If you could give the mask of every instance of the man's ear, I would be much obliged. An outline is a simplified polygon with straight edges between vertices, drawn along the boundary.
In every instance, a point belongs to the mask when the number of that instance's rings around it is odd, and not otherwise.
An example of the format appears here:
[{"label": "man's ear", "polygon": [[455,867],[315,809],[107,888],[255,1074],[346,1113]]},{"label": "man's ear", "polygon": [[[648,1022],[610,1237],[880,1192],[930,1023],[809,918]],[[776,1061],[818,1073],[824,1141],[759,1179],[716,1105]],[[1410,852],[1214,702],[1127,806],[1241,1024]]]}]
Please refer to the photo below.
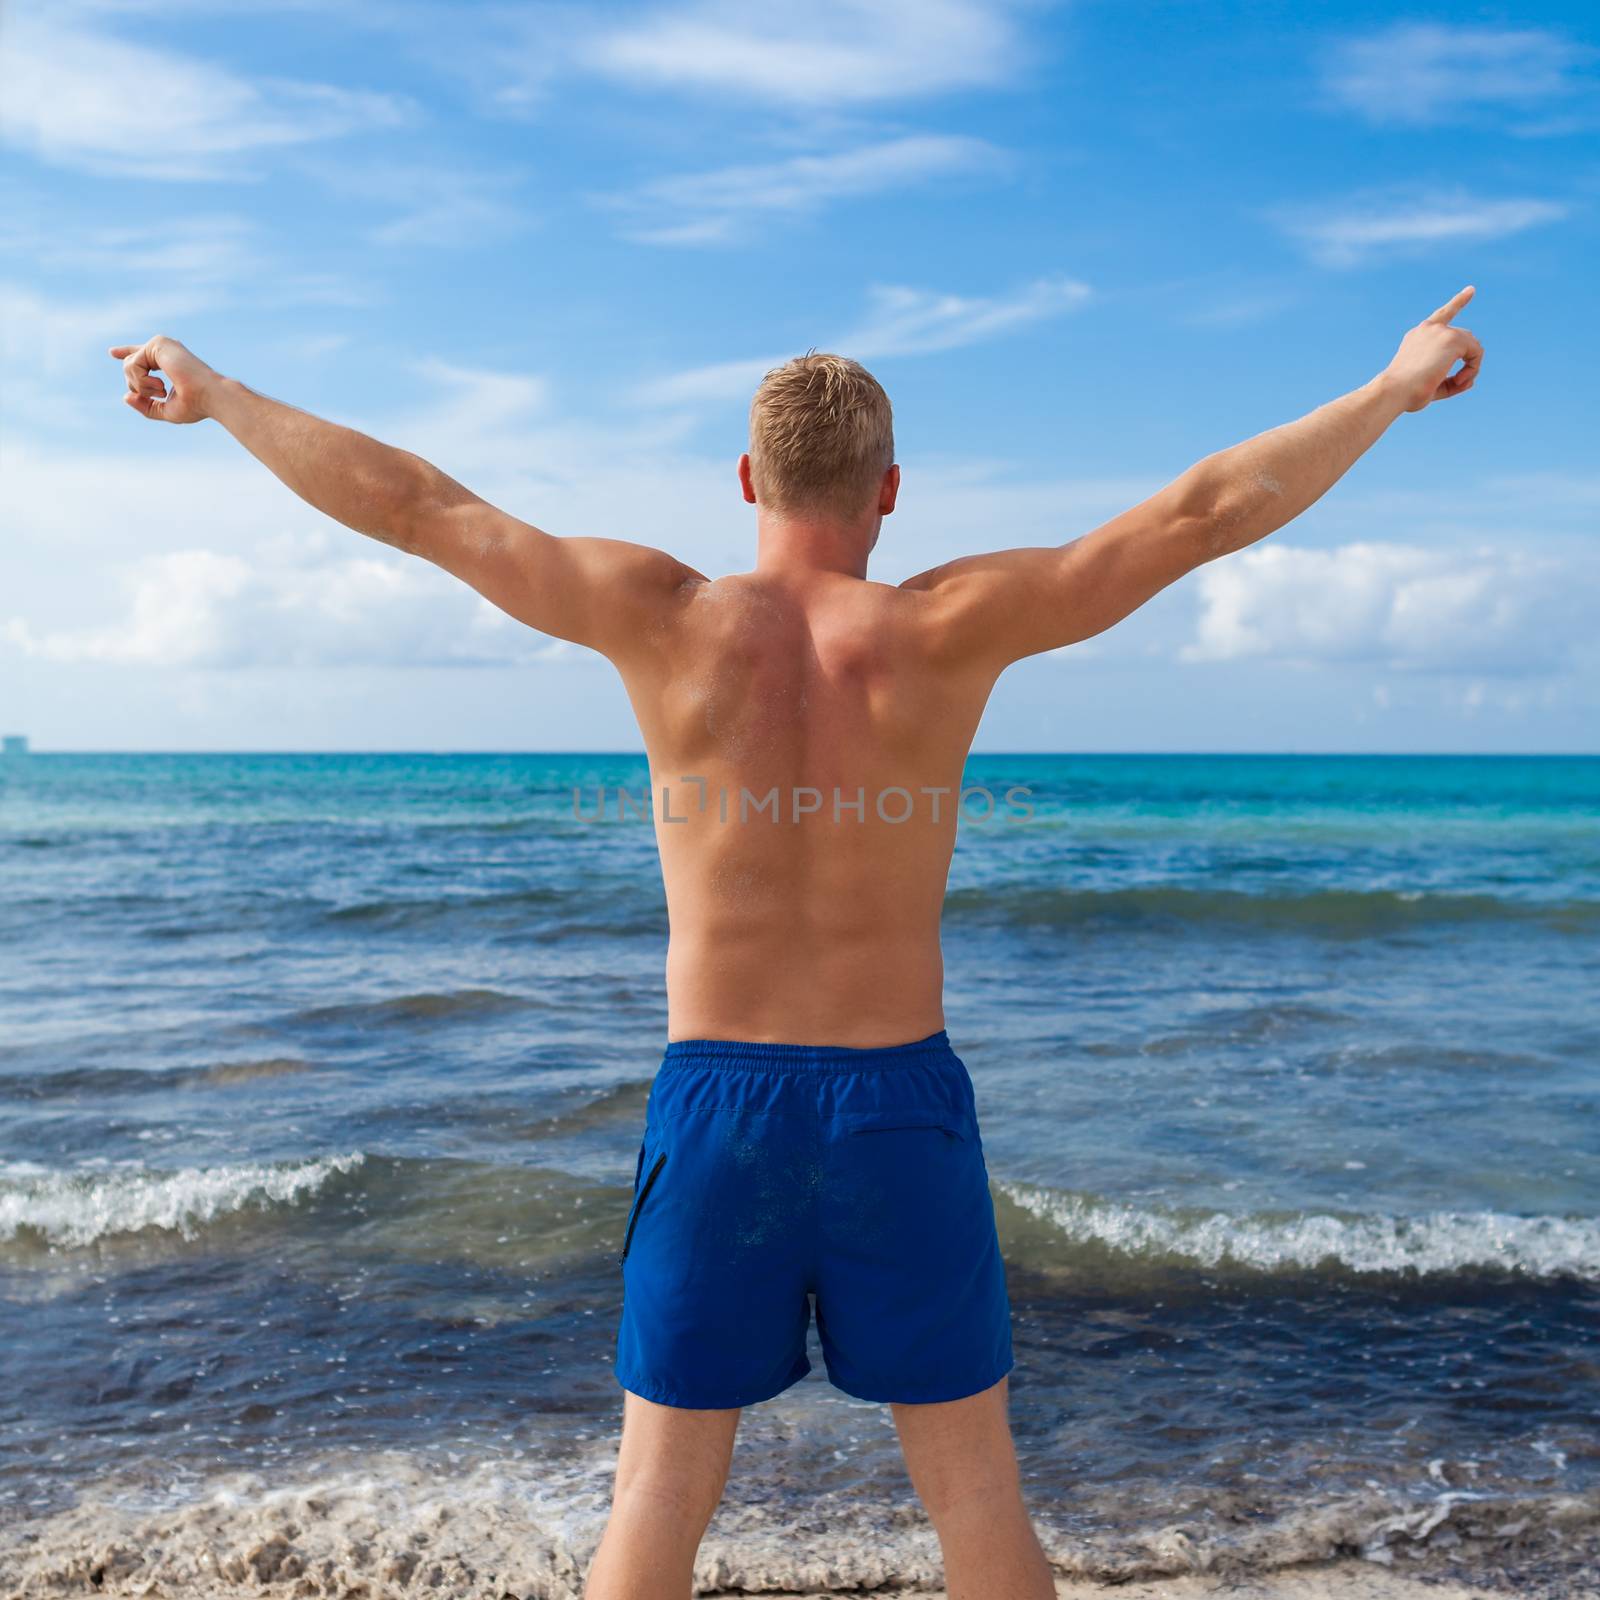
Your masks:
[{"label": "man's ear", "polygon": [[880,515],[888,515],[894,511],[901,480],[901,472],[898,464],[893,464],[885,473],[881,484],[878,508]]},{"label": "man's ear", "polygon": [[738,466],[738,476],[744,499],[748,504],[757,504],[750,468],[750,456],[747,452],[740,455]]}]

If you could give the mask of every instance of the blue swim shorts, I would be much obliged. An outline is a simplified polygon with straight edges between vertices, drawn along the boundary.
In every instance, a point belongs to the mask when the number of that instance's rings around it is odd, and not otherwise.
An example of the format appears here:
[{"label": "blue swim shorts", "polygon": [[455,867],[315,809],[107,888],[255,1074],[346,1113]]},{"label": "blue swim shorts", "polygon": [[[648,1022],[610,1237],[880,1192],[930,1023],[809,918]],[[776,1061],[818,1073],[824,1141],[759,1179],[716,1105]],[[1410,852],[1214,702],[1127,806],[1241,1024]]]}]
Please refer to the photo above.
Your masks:
[{"label": "blue swim shorts", "polygon": [[806,1348],[812,1298],[829,1381],[847,1394],[870,1401],[924,1403],[963,1398],[996,1384],[1013,1366],[1008,1299],[970,1077],[944,1032],[885,1049],[701,1040],[670,1041],[652,1086],[620,1253],[624,1293],[615,1370],[622,1387],[654,1402],[696,1409],[737,1408],[772,1398],[812,1370]]}]

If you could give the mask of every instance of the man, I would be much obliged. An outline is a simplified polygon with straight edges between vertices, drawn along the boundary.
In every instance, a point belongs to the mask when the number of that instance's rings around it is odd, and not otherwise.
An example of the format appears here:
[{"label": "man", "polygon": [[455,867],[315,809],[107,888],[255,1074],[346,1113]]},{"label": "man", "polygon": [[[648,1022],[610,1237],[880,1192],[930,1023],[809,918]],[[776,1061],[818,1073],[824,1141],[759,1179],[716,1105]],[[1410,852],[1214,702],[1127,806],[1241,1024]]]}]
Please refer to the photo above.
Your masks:
[{"label": "man", "polygon": [[1409,333],[1378,377],[1301,419],[1205,458],[1147,500],[1063,546],[992,551],[949,562],[893,587],[866,579],[867,560],[899,490],[887,396],[864,368],[839,356],[811,354],[769,372],[755,397],[738,479],[758,518],[754,570],[712,580],[663,552],[624,541],[550,535],[494,507],[418,457],[274,401],[214,372],[172,338],[116,348],[135,410],[172,423],[214,418],[306,501],[357,531],[433,561],[533,628],[601,651],[620,671],[646,743],[669,914],[669,1045],[653,1085],[620,1252],[624,1297],[617,1366],[626,1404],[611,1518],[587,1579],[592,1600],[653,1600],[690,1594],[694,1555],[723,1487],[740,1408],[771,1397],[804,1376],[812,1300],[830,1380],[850,1394],[891,1404],[911,1477],[938,1534],[954,1600],[1042,1600],[1055,1590],[1021,1497],[1007,1414],[1009,1311],[970,1079],[944,1032],[940,919],[964,761],[992,687],[1009,663],[1101,633],[1180,577],[1285,525],[1325,493],[1398,417],[1473,387],[1482,347],[1452,320],[1474,293],[1467,287]]}]

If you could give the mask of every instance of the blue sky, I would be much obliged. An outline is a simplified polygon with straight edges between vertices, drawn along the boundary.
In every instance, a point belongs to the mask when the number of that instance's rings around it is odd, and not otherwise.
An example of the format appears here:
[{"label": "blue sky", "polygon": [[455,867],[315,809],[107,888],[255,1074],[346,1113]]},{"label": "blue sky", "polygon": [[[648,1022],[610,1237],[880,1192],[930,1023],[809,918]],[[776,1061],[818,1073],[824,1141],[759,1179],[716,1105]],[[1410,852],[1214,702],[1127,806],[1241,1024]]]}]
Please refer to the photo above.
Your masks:
[{"label": "blue sky", "polygon": [[633,748],[622,689],[599,657],[518,630],[439,572],[367,542],[303,507],[217,427],[156,428],[127,409],[106,346],[166,332],[258,389],[422,453],[496,503],[551,530],[658,542],[711,573],[749,565],[754,521],[733,480],[750,392],[766,365],[815,345],[866,360],[893,396],[905,487],[873,565],[890,582],[966,550],[1065,542],[1154,490],[1200,456],[1306,412],[1376,373],[1405,329],[1467,281],[1488,359],[1471,394],[1399,422],[1323,503],[1257,549],[1204,567],[1108,636],[1014,667],[1001,682],[978,742],[991,750],[1594,750],[1600,747],[1592,598],[1600,563],[1595,411],[1600,32],[1586,8],[918,1],[598,5],[11,0],[0,23],[0,298],[8,373],[0,448],[8,513],[0,551],[0,723],[49,749]]}]

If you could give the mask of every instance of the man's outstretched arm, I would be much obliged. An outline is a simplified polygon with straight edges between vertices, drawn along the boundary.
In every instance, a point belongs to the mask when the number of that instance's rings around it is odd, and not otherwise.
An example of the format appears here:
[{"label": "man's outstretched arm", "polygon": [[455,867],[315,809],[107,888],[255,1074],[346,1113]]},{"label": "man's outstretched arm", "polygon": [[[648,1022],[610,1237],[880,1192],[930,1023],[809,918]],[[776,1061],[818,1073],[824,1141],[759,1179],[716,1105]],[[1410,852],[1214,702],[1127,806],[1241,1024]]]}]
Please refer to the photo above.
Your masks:
[{"label": "man's outstretched arm", "polygon": [[553,536],[494,507],[419,456],[259,394],[236,380],[219,375],[179,342],[161,335],[139,346],[113,346],[108,354],[122,360],[128,387],[125,402],[150,419],[184,423],[213,418],[307,503],[356,531],[437,564],[531,627],[613,655],[643,637],[653,612],[701,575],[660,550],[622,540]]},{"label": "man's outstretched arm", "polygon": [[1000,664],[1082,640],[1107,629],[1197,566],[1252,544],[1285,525],[1319,499],[1401,414],[1470,390],[1481,366],[1482,347],[1472,334],[1451,322],[1475,291],[1468,287],[1407,333],[1390,365],[1370,382],[1299,419],[1202,459],[1155,495],[1065,546],[1006,550],[963,558],[909,579],[903,588],[926,591],[943,613],[937,622],[953,653]]}]

